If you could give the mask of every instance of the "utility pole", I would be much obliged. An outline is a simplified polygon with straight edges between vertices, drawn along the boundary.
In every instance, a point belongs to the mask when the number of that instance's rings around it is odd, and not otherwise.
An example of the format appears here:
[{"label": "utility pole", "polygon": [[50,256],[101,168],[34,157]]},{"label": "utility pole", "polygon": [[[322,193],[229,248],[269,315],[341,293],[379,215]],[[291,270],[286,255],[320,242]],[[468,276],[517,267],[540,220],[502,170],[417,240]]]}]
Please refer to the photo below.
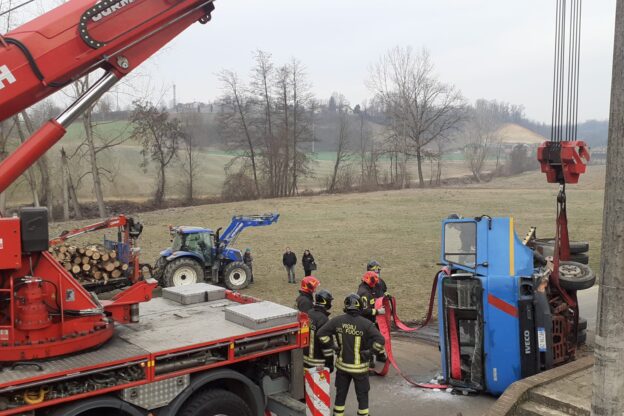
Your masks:
[{"label": "utility pole", "polygon": [[602,243],[601,267],[596,338],[595,343],[595,360],[593,380],[592,416],[622,416],[624,409],[624,244],[624,160],[624,0],[617,0],[612,83],[609,135],[607,157]]}]

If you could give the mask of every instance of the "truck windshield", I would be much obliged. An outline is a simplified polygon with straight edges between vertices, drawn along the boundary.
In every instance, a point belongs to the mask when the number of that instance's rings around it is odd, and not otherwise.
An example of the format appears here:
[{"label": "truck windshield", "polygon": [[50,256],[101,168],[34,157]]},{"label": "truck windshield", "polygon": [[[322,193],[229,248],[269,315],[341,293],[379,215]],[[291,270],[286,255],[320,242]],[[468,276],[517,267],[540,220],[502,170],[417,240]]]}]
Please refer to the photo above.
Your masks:
[{"label": "truck windshield", "polygon": [[447,262],[472,268],[476,268],[476,223],[472,222],[454,222],[445,224],[445,249],[444,258]]}]

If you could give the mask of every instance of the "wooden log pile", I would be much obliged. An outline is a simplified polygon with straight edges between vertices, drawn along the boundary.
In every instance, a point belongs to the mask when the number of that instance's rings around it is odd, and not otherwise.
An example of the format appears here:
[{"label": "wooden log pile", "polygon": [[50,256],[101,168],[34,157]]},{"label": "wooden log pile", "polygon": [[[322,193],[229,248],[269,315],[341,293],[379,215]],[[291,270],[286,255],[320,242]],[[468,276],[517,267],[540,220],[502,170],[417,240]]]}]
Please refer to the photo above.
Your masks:
[{"label": "wooden log pile", "polygon": [[129,266],[117,259],[117,252],[108,250],[101,246],[92,245],[85,247],[81,247],[65,243],[52,246],[50,246],[48,250],[57,261],[79,281],[83,284],[88,283],[100,283],[105,284],[112,279],[117,279],[124,276]]}]

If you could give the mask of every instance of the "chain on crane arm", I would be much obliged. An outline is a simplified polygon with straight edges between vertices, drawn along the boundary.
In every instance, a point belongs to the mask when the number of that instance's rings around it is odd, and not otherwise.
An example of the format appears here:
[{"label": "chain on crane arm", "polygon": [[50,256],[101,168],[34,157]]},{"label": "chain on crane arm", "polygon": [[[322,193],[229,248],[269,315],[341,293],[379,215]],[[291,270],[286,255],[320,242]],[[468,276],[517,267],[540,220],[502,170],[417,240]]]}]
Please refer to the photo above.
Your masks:
[{"label": "chain on crane arm", "polygon": [[551,139],[538,148],[538,159],[549,183],[558,183],[560,188],[557,200],[557,215],[554,260],[554,270],[551,276],[551,281],[571,308],[577,308],[576,296],[560,287],[559,280],[559,263],[570,259],[570,250],[566,204],[566,184],[577,184],[581,174],[586,172],[586,164],[590,159],[588,147],[584,141],[578,140],[578,116],[582,7],[582,0],[556,0],[556,20],[553,81],[551,132]]}]

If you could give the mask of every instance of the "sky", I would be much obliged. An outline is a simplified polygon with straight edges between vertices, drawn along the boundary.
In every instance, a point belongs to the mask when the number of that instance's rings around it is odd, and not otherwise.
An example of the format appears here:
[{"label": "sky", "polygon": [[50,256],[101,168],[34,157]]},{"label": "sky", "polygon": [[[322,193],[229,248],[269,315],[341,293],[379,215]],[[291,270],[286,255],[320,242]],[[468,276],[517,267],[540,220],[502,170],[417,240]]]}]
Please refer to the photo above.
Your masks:
[{"label": "sky", "polygon": [[[396,46],[410,46],[416,49],[426,48],[431,54],[439,80],[458,87],[469,101],[484,98],[524,105],[527,118],[550,123],[552,102],[552,83],[556,0],[309,0],[217,0],[212,21],[206,25],[195,24],[143,65],[133,82],[144,83],[143,89],[152,89],[151,99],[171,102],[175,84],[178,102],[212,101],[223,93],[216,74],[223,69],[232,69],[246,79],[253,64],[253,54],[258,48],[271,53],[277,65],[288,62],[294,57],[303,62],[317,98],[327,100],[335,92],[343,94],[353,104],[360,103],[372,96],[366,85],[370,68],[385,52]],[[579,120],[608,119],[615,12],[615,0],[591,0],[583,2]],[[38,5],[24,14],[37,14],[58,4],[60,0],[37,0]]]},{"label": "sky", "polygon": [[[207,25],[195,25],[182,34],[144,68],[172,94],[171,85],[176,84],[178,102],[203,101],[217,97],[221,92],[216,74],[223,69],[232,69],[247,77],[253,62],[253,50],[260,49],[271,53],[277,63],[284,63],[295,57],[304,64],[317,97],[328,99],[333,92],[341,92],[353,103],[358,103],[372,96],[365,84],[371,66],[383,53],[397,45],[429,49],[439,78],[445,82],[455,84],[471,102],[480,97],[524,105],[529,118],[548,123],[551,113],[555,18],[555,0],[358,0],[218,0],[212,21]],[[583,2],[579,120],[608,118],[615,11],[615,0],[593,0]]]}]

